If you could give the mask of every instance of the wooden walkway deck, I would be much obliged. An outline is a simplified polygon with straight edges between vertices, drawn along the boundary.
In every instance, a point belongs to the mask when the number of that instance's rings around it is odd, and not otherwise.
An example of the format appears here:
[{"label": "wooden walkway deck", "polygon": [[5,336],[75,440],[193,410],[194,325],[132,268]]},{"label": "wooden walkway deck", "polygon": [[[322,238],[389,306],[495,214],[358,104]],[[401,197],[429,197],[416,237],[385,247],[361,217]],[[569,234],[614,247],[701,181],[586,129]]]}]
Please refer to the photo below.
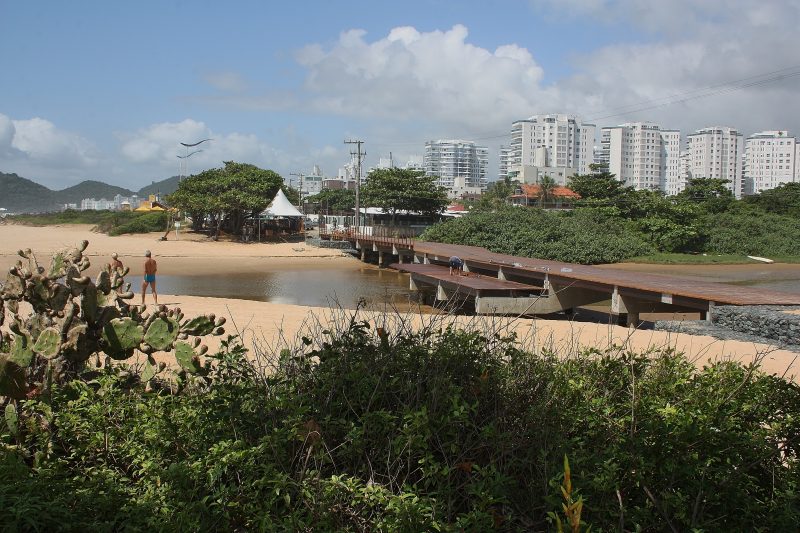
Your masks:
[{"label": "wooden walkway deck", "polygon": [[[611,313],[634,319],[641,313],[698,311],[707,319],[716,305],[800,305],[800,293],[792,293],[703,281],[672,276],[627,271],[495,253],[480,247],[439,243],[348,232],[335,237],[353,242],[355,248],[361,250],[362,259],[367,260],[367,254],[376,254],[380,265],[388,255],[399,260],[388,266],[411,274],[412,280],[436,286],[438,297],[446,300],[446,292],[455,290],[475,296],[477,310],[491,313],[493,309],[514,312],[521,310],[533,313],[555,312],[611,299]],[[463,260],[465,269],[472,275],[463,277],[449,276],[447,266],[450,256],[457,256]]]}]

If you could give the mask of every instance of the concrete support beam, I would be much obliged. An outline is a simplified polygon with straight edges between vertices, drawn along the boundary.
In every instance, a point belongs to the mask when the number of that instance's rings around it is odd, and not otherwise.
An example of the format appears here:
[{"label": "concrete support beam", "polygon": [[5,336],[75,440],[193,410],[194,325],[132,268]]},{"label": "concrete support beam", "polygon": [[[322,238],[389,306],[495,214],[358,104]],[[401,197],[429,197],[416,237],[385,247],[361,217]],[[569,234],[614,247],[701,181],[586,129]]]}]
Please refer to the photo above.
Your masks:
[{"label": "concrete support beam", "polygon": [[465,262],[464,261],[462,268],[463,272],[471,272],[471,271],[468,264]]},{"label": "concrete support beam", "polygon": [[384,259],[384,252],[379,250],[378,253],[378,265],[381,269],[383,267]]},{"label": "concrete support beam", "polygon": [[497,278],[501,280],[506,280],[506,276],[501,266],[500,268],[499,266],[497,274]]},{"label": "concrete support beam", "polygon": [[423,257],[423,264],[429,264],[431,263],[429,258],[427,254],[424,254]]},{"label": "concrete support beam", "polygon": [[356,250],[360,250],[362,248],[361,244],[359,240],[355,240],[355,244],[354,246]]},{"label": "concrete support beam", "polygon": [[360,250],[360,258],[362,262],[366,262],[366,249],[364,249],[363,246]]},{"label": "concrete support beam", "polygon": [[449,291],[445,289],[445,287],[440,283],[437,285],[436,300],[442,301],[446,301],[449,300],[450,296]]},{"label": "concrete support beam", "polygon": [[413,277],[414,276],[410,276],[409,281],[409,290],[414,291],[419,291],[419,289]]},{"label": "concrete support beam", "polygon": [[373,248],[372,246],[373,250],[372,250],[373,252],[377,252],[379,251],[378,247],[376,243],[373,243]]},{"label": "concrete support beam", "polygon": [[615,286],[612,294],[611,313],[618,316],[618,324],[623,326],[623,323],[629,327],[635,327],[640,323],[639,315],[644,303],[640,300],[636,300],[630,297],[620,294],[619,287]]},{"label": "concrete support beam", "polygon": [[547,296],[517,297],[477,297],[475,303],[476,313],[483,314],[510,315],[514,314],[543,315],[569,310],[585,305],[608,299],[606,294],[579,288],[564,287],[556,288],[551,287],[551,293]]}]

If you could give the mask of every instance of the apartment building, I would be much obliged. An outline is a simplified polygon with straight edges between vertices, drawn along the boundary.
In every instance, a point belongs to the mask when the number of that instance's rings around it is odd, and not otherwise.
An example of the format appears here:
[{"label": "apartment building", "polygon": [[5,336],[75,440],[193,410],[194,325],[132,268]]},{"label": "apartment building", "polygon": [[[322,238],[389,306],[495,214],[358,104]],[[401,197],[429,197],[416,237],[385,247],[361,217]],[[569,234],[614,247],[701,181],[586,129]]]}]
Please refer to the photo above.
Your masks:
[{"label": "apartment building", "polygon": [[506,175],[513,173],[519,174],[523,167],[537,167],[537,174],[543,174],[542,169],[550,169],[544,173],[552,173],[554,169],[559,169],[562,176],[577,173],[589,173],[589,164],[593,163],[593,153],[596,126],[592,124],[583,124],[575,115],[557,114],[536,115],[524,120],[514,121],[511,130],[511,141],[506,166]]},{"label": "apartment building", "polygon": [[608,164],[609,171],[625,184],[639,190],[645,189],[667,191],[669,182],[680,180],[680,130],[663,130],[658,124],[637,122],[623,124],[618,126],[601,128],[601,153],[599,162]]},{"label": "apartment building", "polygon": [[791,135],[785,129],[776,131],[766,131],[753,134],[746,139],[744,149],[744,189],[746,194],[753,194],[765,190],[773,189],[784,183],[800,181],[800,145],[795,136]]},{"label": "apartment building", "polygon": [[668,182],[667,194],[676,194],[684,189],[689,179],[698,178],[708,178],[728,180],[728,188],[739,199],[744,193],[744,182],[742,177],[743,135],[736,129],[728,127],[707,127],[687,135],[686,142],[686,156],[685,169],[676,181]]},{"label": "apartment building", "polygon": [[423,158],[423,167],[427,176],[437,176],[437,184],[450,189],[457,187],[473,187],[484,188],[487,183],[488,147],[478,146],[472,141],[456,140],[432,140],[425,143],[425,152]]}]

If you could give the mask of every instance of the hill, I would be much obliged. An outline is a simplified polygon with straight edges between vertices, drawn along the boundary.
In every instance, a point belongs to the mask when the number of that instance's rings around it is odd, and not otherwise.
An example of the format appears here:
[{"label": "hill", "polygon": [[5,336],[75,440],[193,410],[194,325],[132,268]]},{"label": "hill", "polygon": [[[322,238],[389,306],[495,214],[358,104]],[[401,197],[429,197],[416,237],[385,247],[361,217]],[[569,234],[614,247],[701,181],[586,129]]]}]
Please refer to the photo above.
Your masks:
[{"label": "hill", "polygon": [[25,178],[20,177],[16,174],[10,174],[0,173],[0,207],[4,208],[11,212],[40,212],[56,210],[59,208],[59,203],[50,189]]},{"label": "hill", "polygon": [[124,188],[107,184],[103,182],[91,180],[87,180],[78,184],[59,191],[53,191],[54,198],[57,198],[59,204],[72,203],[80,204],[83,199],[88,198],[101,199],[99,198],[112,199],[118,194],[122,196],[128,197],[134,194],[134,192]]},{"label": "hill", "polygon": [[153,182],[149,185],[141,188],[137,193],[139,197],[146,197],[151,194],[155,194],[159,193],[163,195],[171,194],[176,191],[180,180],[180,176],[174,176],[158,182]]},{"label": "hill", "polygon": [[60,211],[64,204],[71,203],[79,204],[85,198],[105,199],[112,200],[117,194],[127,197],[137,194],[140,198],[145,198],[150,194],[160,193],[164,195],[173,193],[177,188],[179,181],[179,176],[174,176],[161,181],[155,181],[135,192],[125,188],[112,185],[97,180],[87,180],[62,190],[54,191],[31,180],[19,176],[13,173],[8,174],[0,172],[0,208],[4,208],[13,213],[37,213],[55,211]]}]

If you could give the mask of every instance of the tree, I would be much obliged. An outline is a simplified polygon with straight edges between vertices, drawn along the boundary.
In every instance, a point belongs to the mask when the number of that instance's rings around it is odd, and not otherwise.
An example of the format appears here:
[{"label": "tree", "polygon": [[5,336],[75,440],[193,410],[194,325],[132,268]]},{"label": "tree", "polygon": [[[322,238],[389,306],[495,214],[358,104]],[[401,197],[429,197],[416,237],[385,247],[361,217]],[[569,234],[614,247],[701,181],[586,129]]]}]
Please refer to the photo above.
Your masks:
[{"label": "tree", "polygon": [[714,178],[691,178],[688,182],[686,188],[676,196],[676,200],[687,202],[693,202],[704,208],[708,213],[720,213],[726,211],[731,205],[735,199],[733,194],[728,187],[730,180]]},{"label": "tree", "polygon": [[290,203],[294,205],[300,205],[300,191],[290,185],[283,184],[281,188]]},{"label": "tree", "polygon": [[324,189],[318,194],[308,197],[306,201],[317,206],[316,209],[317,213],[324,211],[327,215],[330,211],[339,212],[353,209],[355,205],[355,191],[351,189]]},{"label": "tree", "polygon": [[488,184],[485,192],[481,195],[480,199],[475,206],[481,209],[496,209],[508,204],[509,197],[513,195],[519,183],[506,176],[502,180],[498,180]]},{"label": "tree", "polygon": [[395,168],[377,169],[369,173],[366,183],[361,189],[363,206],[378,207],[391,214],[392,225],[396,222],[396,212],[402,210],[429,214],[441,213],[448,204],[448,200],[445,189],[435,184],[436,176],[426,176],[422,171]]},{"label": "tree", "polygon": [[557,186],[556,181],[552,177],[545,175],[539,179],[540,195],[539,201],[540,203],[540,207],[544,207],[547,203],[553,201],[553,195],[554,191]]},{"label": "tree", "polygon": [[580,195],[583,200],[613,200],[622,197],[634,189],[631,187],[626,187],[615,175],[610,173],[606,170],[602,170],[592,164],[590,167],[597,171],[589,174],[575,175],[569,178],[568,185],[569,188]]},{"label": "tree", "polygon": [[794,182],[792,183],[785,183],[780,185],[774,189],[761,191],[760,193],[745,198],[745,202],[749,205],[754,205],[768,212],[777,214],[790,215],[800,218],[800,183]]},{"label": "tree", "polygon": [[214,239],[217,239],[220,230],[223,226],[232,233],[239,233],[246,218],[255,215],[267,207],[283,183],[281,176],[270,170],[264,170],[250,164],[231,162],[225,162],[223,168],[207,170],[182,181],[174,194],[168,196],[168,203],[189,213],[193,220],[193,228],[201,229],[204,220],[209,217],[215,229]]}]

